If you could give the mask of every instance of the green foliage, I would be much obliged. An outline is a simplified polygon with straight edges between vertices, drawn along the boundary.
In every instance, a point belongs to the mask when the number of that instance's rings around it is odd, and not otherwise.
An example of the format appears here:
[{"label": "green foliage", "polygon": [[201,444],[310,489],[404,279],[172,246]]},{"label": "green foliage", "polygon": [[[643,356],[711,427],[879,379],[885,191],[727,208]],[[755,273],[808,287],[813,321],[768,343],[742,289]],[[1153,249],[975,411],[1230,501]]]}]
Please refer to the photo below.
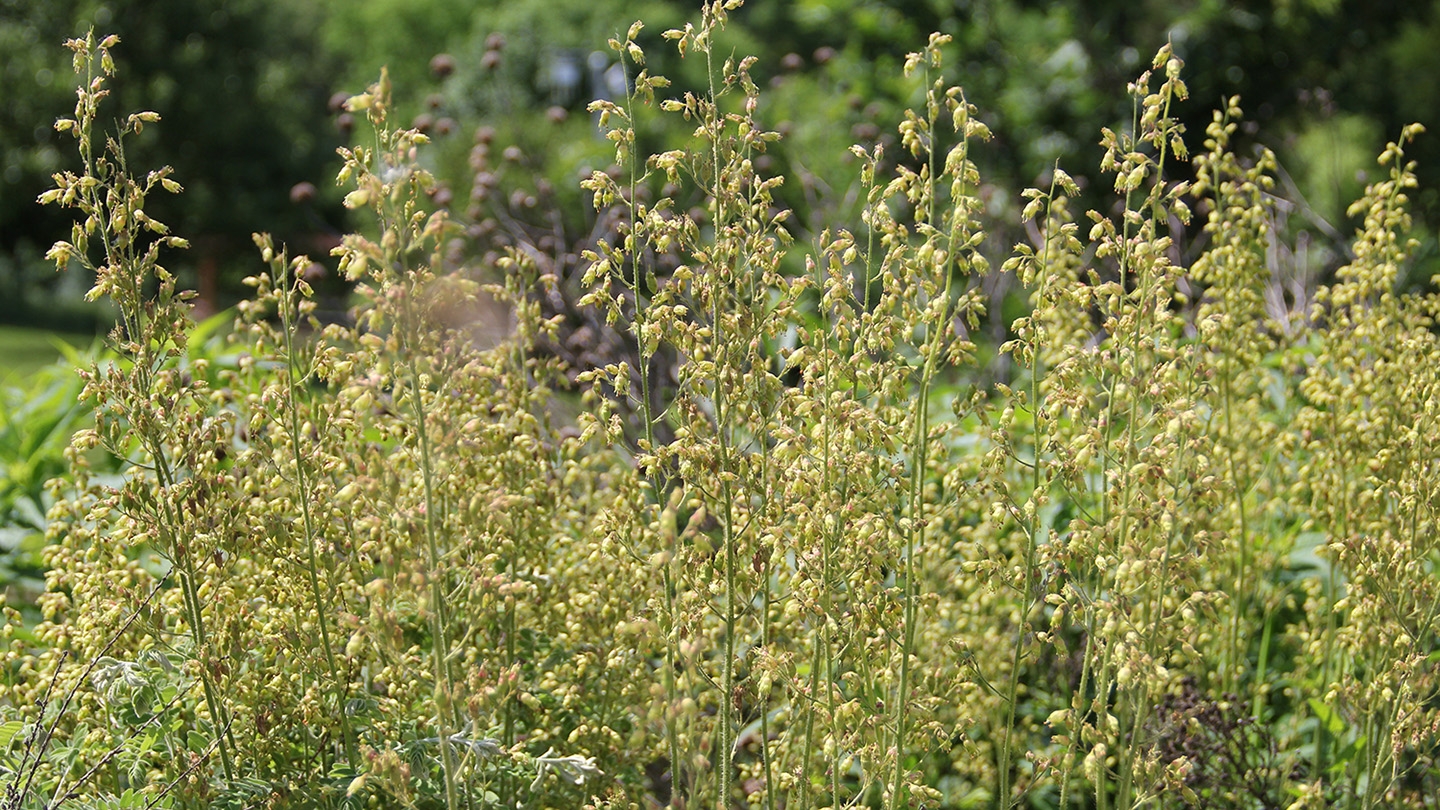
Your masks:
[{"label": "green foliage", "polygon": [[[571,243],[591,228],[574,180],[609,164],[583,108],[597,90],[585,62],[633,14],[651,22],[640,41],[679,90],[702,88],[703,71],[654,47],[662,30],[680,25],[693,6],[672,0],[453,2],[217,0],[174,2],[4,0],[0,12],[8,103],[0,113],[4,195],[0,195],[0,318],[100,332],[112,315],[74,307],[89,280],[55,280],[42,259],[45,246],[64,236],[64,222],[29,203],[66,163],[47,122],[65,113],[73,90],[52,42],[98,24],[135,46],[119,54],[124,107],[155,109],[172,123],[131,145],[137,160],[171,164],[191,192],[184,206],[155,213],[193,237],[199,250],[176,266],[177,273],[217,268],[222,303],[238,297],[250,232],[264,229],[290,242],[363,225],[346,223],[333,188],[334,147],[355,134],[353,116],[322,120],[331,93],[359,91],[387,64],[398,89],[397,119],[437,137],[427,160],[460,214],[477,174],[493,172],[507,146],[525,155],[498,184],[497,198],[553,198]],[[727,27],[727,47],[758,56],[757,81],[769,89],[758,118],[787,136],[762,169],[799,178],[776,197],[796,213],[797,234],[831,225],[859,226],[850,142],[895,144],[887,125],[918,99],[899,75],[905,53],[931,29],[954,33],[945,58],[1000,136],[974,155],[986,180],[988,255],[997,261],[1018,238],[1016,189],[1042,182],[1056,157],[1073,167],[1085,207],[1101,207],[1105,180],[1089,172],[1101,155],[1091,132],[1123,123],[1129,110],[1112,92],[1141,67],[1140,43],[1172,40],[1179,56],[1191,59],[1189,83],[1202,100],[1242,93],[1264,127],[1242,133],[1239,152],[1254,138],[1273,148],[1303,197],[1320,203],[1293,216],[1289,227],[1308,230],[1316,247],[1300,283],[1309,285],[1344,262],[1346,222],[1328,218],[1359,188],[1343,190],[1333,212],[1326,210],[1333,154],[1323,138],[1300,145],[1295,136],[1347,121],[1371,135],[1363,154],[1381,146],[1378,136],[1414,119],[1433,125],[1424,77],[1435,72],[1431,11],[1426,3],[1291,2],[1138,6],[1113,0],[1041,4],[807,0],[740,8]],[[682,144],[689,128],[658,119],[641,139],[656,152]],[[469,135],[484,126],[495,130],[490,166],[474,167]],[[581,87],[563,93],[551,77],[558,63],[581,69]],[[1194,105],[1178,114],[1191,133],[1204,130],[1207,105]],[[1422,220],[1435,220],[1436,197],[1426,191],[1415,201]],[[1428,142],[1415,143],[1424,186],[1430,183]],[[433,81],[430,60],[448,55],[447,79]],[[1002,317],[984,325],[992,344],[1004,341]],[[1423,257],[1411,286],[1427,283],[1429,258]],[[287,194],[299,182],[309,183],[296,206]],[[321,296],[339,299],[339,284],[326,284]],[[537,177],[552,191],[535,195]]]},{"label": "green foliage", "polygon": [[[67,61],[52,44],[100,24],[123,38],[130,47],[116,54],[122,78],[112,89],[125,108],[156,110],[173,126],[140,134],[127,144],[132,159],[146,163],[169,162],[190,191],[182,205],[156,200],[151,203],[156,215],[197,238],[197,256],[183,270],[208,262],[223,270],[257,228],[272,229],[292,238],[315,230],[314,213],[292,205],[287,193],[293,184],[329,173],[341,135],[328,126],[325,105],[335,67],[333,58],[313,41],[323,7],[316,2],[275,3],[264,0],[208,0],[176,2],[93,0],[60,3],[7,0],[0,15],[0,39],[6,54],[7,103],[0,113],[0,141],[5,157],[0,221],[6,234],[0,259],[0,282],[6,285],[0,316],[11,322],[50,316],[51,328],[89,329],[97,315],[79,311],[41,260],[45,249],[69,230],[65,222],[28,203],[51,185],[53,172],[75,168],[50,124],[73,106],[75,89]],[[77,277],[70,298],[78,299],[91,280]]]},{"label": "green foliage", "polygon": [[35,329],[5,326],[0,328],[0,352],[5,358],[4,365],[0,367],[0,383],[8,385],[24,385],[34,375],[67,357],[66,348],[83,346],[93,339],[69,333],[58,334]]},{"label": "green foliage", "polygon": [[1311,190],[1309,201],[1316,216],[1331,223],[1344,221],[1346,207],[1364,191],[1369,171],[1373,164],[1374,148],[1384,141],[1377,125],[1364,117],[1339,115],[1317,123],[1297,136],[1294,148],[1296,155],[1294,169],[1304,187]]},{"label": "green foliage", "polygon": [[37,375],[26,389],[5,388],[0,406],[0,458],[5,463],[0,480],[0,561],[0,580],[10,591],[8,598],[17,604],[43,590],[43,568],[40,558],[46,524],[46,483],[68,469],[64,453],[71,435],[88,416],[89,408],[79,400],[81,384],[70,366],[55,366],[47,373]]},{"label": "green foliage", "polygon": [[[71,104],[72,85],[65,57],[53,44],[73,34],[71,10],[63,3],[8,3],[0,4],[0,52],[4,53],[5,104],[0,105],[0,219],[5,235],[0,253],[0,315],[12,322],[28,297],[33,298],[36,287],[49,287],[55,280],[43,261],[44,245],[63,234],[51,224],[47,229],[45,211],[31,203],[48,185],[48,176],[62,168],[65,153],[48,124]],[[53,328],[77,328],[72,324],[47,324]]]},{"label": "green foliage", "polygon": [[[785,140],[766,125],[758,60],[732,55],[722,38],[738,0],[654,37],[638,22],[610,43],[629,80],[622,95],[593,103],[611,151],[584,182],[597,223],[589,238],[559,238],[539,201],[451,214],[428,164],[429,136],[398,124],[388,75],[345,105],[374,132],[342,152],[346,205],[370,223],[334,251],[356,297],[346,321],[320,321],[310,261],[257,234],[261,260],[226,352],[209,351],[165,260],[187,245],[147,211],[152,198],[180,190],[167,169],[138,170],[125,145],[160,124],[152,112],[129,115],[98,145],[115,39],[72,41],[85,92],[60,130],[75,135],[82,165],[43,196],[79,215],[51,258],[89,270],[121,314],[107,360],[82,373],[96,423],[72,441],[69,477],[47,514],[47,584],[33,632],[11,608],[0,701],[7,809],[93,795],[96,805],[510,807],[1146,807],[1420,807],[1437,795],[1440,596],[1435,541],[1436,297],[1396,291],[1417,244],[1409,239],[1415,126],[1402,131],[1349,215],[1359,222],[1344,268],[1307,303],[1287,298],[1275,154],[1237,152],[1242,110],[1228,98],[1193,156],[1179,111],[1189,93],[1174,45],[1165,45],[1128,89],[1130,126],[1101,130],[1100,176],[1113,194],[1077,224],[1080,183],[1057,165],[1044,188],[1020,192],[1022,242],[998,269],[987,258],[988,187],[979,158],[992,131],[950,74],[950,39],[937,34],[902,63],[907,108],[892,139],[853,146],[855,203],[832,224],[819,217],[807,245],[779,194],[798,178],[764,162]],[[976,338],[1011,273],[1030,306],[1006,324],[1001,382]],[[94,474],[96,448],[126,463],[117,480]],[[661,49],[686,66],[675,82],[661,74]]]}]

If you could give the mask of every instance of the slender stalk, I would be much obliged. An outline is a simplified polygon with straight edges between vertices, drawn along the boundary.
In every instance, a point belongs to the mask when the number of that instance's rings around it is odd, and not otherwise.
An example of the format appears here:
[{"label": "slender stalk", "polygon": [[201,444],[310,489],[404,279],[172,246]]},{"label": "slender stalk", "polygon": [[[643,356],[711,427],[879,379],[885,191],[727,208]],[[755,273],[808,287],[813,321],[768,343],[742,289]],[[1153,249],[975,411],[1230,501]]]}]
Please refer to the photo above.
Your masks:
[{"label": "slender stalk", "polygon": [[[162,507],[166,518],[159,527],[162,541],[166,547],[173,549],[173,562],[179,569],[182,594],[193,641],[200,659],[199,674],[208,711],[216,728],[217,747],[227,782],[234,782],[235,772],[230,751],[234,744],[229,721],[213,682],[212,661],[197,584],[197,575],[190,552],[175,536],[175,527],[180,526],[175,504],[167,501]],[[158,481],[162,489],[169,487],[173,480],[163,447],[155,436],[146,436],[142,439],[149,444],[155,462]]]},{"label": "slender stalk", "polygon": [[210,669],[211,662],[202,614],[192,568],[187,565],[182,570],[181,581],[190,610],[190,617],[201,658],[200,677],[207,708],[216,726],[216,741],[226,779],[232,783],[235,778],[235,769],[231,759],[230,750],[234,745],[227,713],[220,702]]},{"label": "slender stalk", "polygon": [[1256,722],[1261,722],[1265,703],[1263,690],[1267,676],[1268,663],[1272,641],[1274,618],[1274,606],[1267,603],[1263,618],[1262,633],[1255,676],[1253,680],[1254,685],[1251,717]]},{"label": "slender stalk", "polygon": [[[1009,683],[1005,697],[1006,713],[998,772],[998,786],[996,797],[1002,810],[1012,807],[1012,748],[1021,663],[1026,639],[1030,632],[1029,616],[1035,605],[1034,582],[1040,527],[1039,520],[1040,498],[1043,479],[1041,457],[1046,440],[1040,395],[1040,348],[1038,338],[1030,347],[1030,398],[1033,428],[1035,432],[1033,457],[1031,465],[1031,512],[1024,516],[1028,522],[1022,583],[1021,608],[1012,653]],[[1053,176],[1047,198],[1045,235],[1041,248],[1040,265],[1037,269],[1041,286],[1037,298],[1044,307],[1052,233],[1050,226],[1057,181]]]},{"label": "slender stalk", "polygon": [[[446,798],[447,810],[457,810],[460,804],[458,785],[458,764],[451,737],[460,728],[455,712],[455,691],[451,673],[448,632],[450,628],[440,536],[443,530],[443,506],[436,491],[433,452],[424,397],[425,381],[420,368],[417,347],[413,346],[411,331],[418,326],[407,295],[399,327],[402,337],[403,364],[408,376],[410,416],[420,456],[420,469],[423,485],[425,512],[424,525],[431,603],[430,620],[432,639],[431,660],[437,698],[437,728]],[[395,230],[403,234],[403,227]]]},{"label": "slender stalk", "polygon": [[[1070,785],[1081,739],[1081,724],[1084,715],[1080,710],[1087,694],[1094,671],[1094,646],[1087,642],[1081,668],[1081,675],[1077,689],[1070,697],[1069,741],[1062,762],[1058,808],[1063,810],[1069,806],[1069,797]],[[1096,629],[1093,610],[1086,610],[1086,631],[1087,639],[1093,637]]]},{"label": "slender stalk", "polygon": [[455,810],[459,804],[456,784],[457,766],[450,736],[458,727],[454,720],[454,692],[450,675],[448,641],[448,621],[441,553],[439,543],[439,520],[426,412],[422,400],[421,378],[417,361],[412,352],[409,358],[412,412],[420,451],[426,510],[425,527],[426,544],[430,573],[431,598],[434,604],[431,616],[433,670],[437,689],[441,693],[437,714],[439,738],[448,810]]},{"label": "slender stalk", "polygon": [[296,467],[296,487],[305,537],[305,569],[322,642],[322,649],[332,686],[336,691],[336,708],[341,724],[346,761],[352,771],[358,767],[358,751],[345,706],[348,690],[348,678],[340,671],[331,638],[328,601],[321,590],[317,549],[320,533],[316,527],[309,496],[312,491],[308,464],[303,453],[302,429],[297,398],[308,377],[308,373],[302,374],[294,342],[295,325],[293,321],[296,291],[285,276],[285,261],[283,257],[275,264],[278,300],[284,349],[287,381],[285,403]]},{"label": "slender stalk", "polygon": [[[727,810],[734,783],[733,767],[737,712],[735,663],[739,614],[738,579],[739,536],[736,531],[736,498],[731,478],[735,464],[729,399],[724,364],[718,362],[710,393],[714,406],[721,484],[720,491],[722,547],[725,587],[720,697],[717,709],[720,721],[718,772],[716,782],[717,808]],[[725,257],[720,245],[727,225],[726,193],[721,172],[720,130],[724,120],[717,117],[709,136],[713,182],[711,189],[715,205],[716,255],[732,279],[738,275],[740,256]],[[712,358],[723,358],[728,354],[730,337],[722,327],[721,304],[723,297],[718,290],[711,297]],[[712,55],[708,36],[704,50],[707,79],[707,99],[710,107],[718,112],[718,99]],[[718,26],[707,10],[706,25]]]},{"label": "slender stalk", "polygon": [[[633,334],[636,341],[640,390],[640,409],[644,441],[640,452],[653,455],[656,451],[655,424],[661,415],[657,412],[650,380],[654,354],[648,351],[645,335],[649,321],[650,290],[652,286],[653,268],[647,258],[650,244],[648,229],[638,215],[637,201],[640,193],[641,175],[637,156],[635,134],[636,91],[632,88],[628,60],[622,56],[619,62],[626,79],[625,112],[628,126],[621,131],[621,142],[626,151],[628,175],[628,193],[625,197],[631,229],[623,243],[629,250],[634,269],[633,283],[619,276],[621,283],[629,289],[634,299]],[[661,567],[666,626],[662,682],[665,690],[664,732],[670,767],[671,787],[668,807],[677,808],[686,804],[681,791],[682,756],[677,725],[682,702],[676,672],[683,662],[679,646],[680,623],[676,601],[678,584],[668,561]],[[655,510],[661,510],[668,487],[668,478],[657,463],[646,466],[651,491],[657,500]],[[688,797],[693,800],[696,784],[690,780]],[[669,555],[675,555],[679,549],[673,547],[662,550]]]},{"label": "slender stalk", "polygon": [[[833,752],[828,768],[831,778],[831,807],[838,807],[840,802],[839,770],[840,760],[840,739],[836,716],[836,663],[834,657],[834,628],[839,619],[834,614],[833,585],[835,573],[833,560],[836,552],[837,536],[843,525],[844,514],[826,514],[832,519],[830,527],[822,524],[821,539],[821,624],[817,647],[822,648],[826,673],[825,690],[829,732]],[[830,496],[834,489],[834,425],[837,417],[834,411],[834,398],[830,396],[832,383],[831,361],[833,352],[828,335],[835,330],[829,330],[824,344],[822,370],[824,382],[819,391],[824,398],[822,410],[822,487],[827,507],[832,503]],[[837,503],[845,503],[843,496]],[[829,317],[837,317],[832,311]],[[819,698],[812,693],[812,699]]]},{"label": "slender stalk", "polygon": [[[1332,558],[1327,566],[1326,587],[1326,624],[1322,652],[1320,691],[1323,696],[1329,690],[1334,653],[1335,636],[1338,631],[1338,615],[1335,608],[1338,598],[1338,560]],[[1328,766],[1329,731],[1327,723],[1317,720],[1313,736],[1312,778],[1323,779]],[[1339,533],[1342,538],[1349,538],[1348,518],[1350,514],[1350,501],[1348,468],[1342,464],[1340,490]],[[1337,438],[1343,435],[1339,432],[1338,417],[1333,408],[1329,414],[1332,436]]]},{"label": "slender stalk", "polygon": [[[774,777],[770,741],[769,706],[767,694],[757,694],[757,700],[760,710],[761,736],[761,753],[765,784],[764,799],[766,810],[774,810],[775,806],[776,783]],[[769,649],[773,643],[771,623],[771,613],[773,605],[773,597],[771,585],[770,563],[766,562],[762,575],[762,617],[761,640],[762,648]],[[765,457],[768,463],[768,450]]]},{"label": "slender stalk", "polygon": [[[776,504],[771,424],[779,404],[778,400],[773,402],[766,397],[766,407],[760,416],[759,435],[760,476],[761,486],[758,509],[759,515],[771,516]],[[775,787],[770,740],[769,705],[769,689],[761,689],[757,684],[756,702],[760,716],[760,750],[764,782],[764,807],[768,810],[775,810]],[[756,552],[757,568],[762,590],[760,647],[768,654],[772,649],[772,620],[771,613],[773,598],[771,582],[775,549],[761,546]]]},{"label": "slender stalk", "polygon": [[802,810],[813,805],[811,792],[813,783],[812,771],[814,754],[814,732],[819,674],[821,667],[822,644],[816,643],[811,650],[810,673],[809,684],[806,691],[806,720],[803,741],[801,763],[800,794],[798,807]]},{"label": "slender stalk", "polygon": [[1238,468],[1232,420],[1232,381],[1228,369],[1221,381],[1222,409],[1226,441],[1227,471],[1235,491],[1240,526],[1238,542],[1240,554],[1233,582],[1235,603],[1232,607],[1232,618],[1229,634],[1228,691],[1238,694],[1243,655],[1241,647],[1241,628],[1243,617],[1247,615],[1250,602],[1249,590],[1245,585],[1249,581],[1251,562],[1251,548],[1245,492],[1245,488],[1238,479]]},{"label": "slender stalk", "polygon": [[[924,484],[929,461],[930,394],[946,332],[953,316],[952,291],[954,275],[948,261],[936,269],[945,274],[941,292],[943,303],[935,321],[927,325],[924,362],[917,388],[911,449],[909,490],[907,498],[907,523],[904,533],[904,582],[902,597],[901,666],[896,701],[895,761],[889,803],[890,810],[905,806],[905,749],[909,718],[908,714],[912,658],[918,621],[919,599],[916,556],[920,553],[926,540],[926,520],[924,512]],[[929,172],[924,200],[924,221],[934,224],[935,184],[937,157],[933,141],[939,106],[931,90],[927,113],[928,156]],[[926,86],[930,87],[928,63],[925,72]]]},{"label": "slender stalk", "polygon": [[[163,331],[184,319],[168,320],[178,313],[152,311],[145,298],[144,286],[155,268],[149,255],[137,255],[135,248],[136,217],[140,205],[135,196],[138,184],[130,176],[123,146],[125,127],[107,142],[114,164],[97,159],[92,138],[104,79],[95,70],[96,49],[92,33],[77,49],[77,61],[84,61],[85,78],[76,107],[78,143],[85,181],[75,184],[88,225],[99,224],[104,237],[100,239],[109,273],[118,276],[120,286],[109,295],[118,308],[125,335],[115,351],[132,362],[123,395],[132,399],[120,410],[151,459],[158,489],[173,492],[179,482],[171,463],[163,430],[154,420],[155,378],[166,360],[167,342],[180,339],[180,333],[172,334]],[[212,721],[226,783],[235,780],[235,768],[231,758],[234,742],[227,717],[214,682],[212,667],[217,663],[209,646],[192,549],[185,544],[181,507],[171,499],[161,498],[153,515],[158,542],[179,574],[184,613],[199,660],[198,674]],[[102,57],[102,74],[111,75],[107,54]],[[168,298],[155,308],[174,305]],[[107,38],[99,46],[104,50],[113,39]],[[116,449],[116,456],[124,457],[128,453]],[[81,262],[94,269],[81,255]]]},{"label": "slender stalk", "polygon": [[[739,539],[735,531],[735,501],[733,489],[726,475],[722,480],[721,497],[723,520],[722,526],[725,576],[724,655],[722,667],[721,704],[718,710],[721,718],[721,744],[718,786],[720,810],[727,810],[733,777],[736,711],[735,673],[736,632],[738,617],[737,601],[738,581],[737,563]],[[730,443],[726,426],[726,407],[725,386],[717,377],[713,391],[720,448],[720,468],[727,471],[731,469],[732,459]],[[719,327],[718,312],[715,327],[717,347],[723,347],[723,332]]]}]

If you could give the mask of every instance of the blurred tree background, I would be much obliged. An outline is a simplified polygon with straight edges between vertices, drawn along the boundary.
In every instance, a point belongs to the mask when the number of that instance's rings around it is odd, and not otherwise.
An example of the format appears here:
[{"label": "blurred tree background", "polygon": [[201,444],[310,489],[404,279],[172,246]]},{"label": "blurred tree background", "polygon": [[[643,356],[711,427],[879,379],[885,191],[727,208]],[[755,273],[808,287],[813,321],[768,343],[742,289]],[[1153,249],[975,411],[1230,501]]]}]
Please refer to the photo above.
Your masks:
[{"label": "blurred tree background", "polygon": [[66,52],[56,45],[91,28],[119,34],[125,44],[116,51],[119,73],[111,115],[138,109],[156,109],[166,121],[126,146],[128,158],[137,168],[173,164],[187,192],[182,198],[154,200],[152,213],[194,242],[185,271],[208,268],[207,282],[240,272],[233,258],[250,244],[249,232],[268,228],[288,235],[314,230],[289,203],[286,190],[296,181],[328,172],[341,139],[324,112],[329,84],[342,64],[316,45],[314,31],[322,21],[320,2],[258,0],[3,0],[0,4],[0,53],[4,54],[5,95],[0,107],[0,146],[4,147],[0,210],[0,319],[78,331],[104,324],[105,314],[80,304],[85,281],[58,279],[42,257],[51,243],[69,233],[62,219],[36,206],[35,197],[50,185],[49,173],[68,167],[70,136],[54,132],[50,124],[73,109],[75,81]]},{"label": "blurred tree background", "polygon": [[[4,57],[0,129],[0,321],[82,331],[102,326],[107,316],[81,304],[84,283],[56,278],[42,255],[69,227],[34,201],[69,154],[50,124],[73,106],[73,82],[61,41],[93,27],[121,35],[117,110],[155,109],[165,120],[128,149],[136,167],[172,163],[188,193],[154,213],[196,244],[175,266],[220,305],[241,291],[237,280],[253,270],[249,233],[264,229],[323,259],[329,243],[347,226],[333,183],[336,146],[363,135],[338,105],[344,94],[360,92],[387,64],[405,117],[437,139],[431,157],[444,184],[433,196],[471,223],[474,244],[548,238],[547,251],[569,255],[598,226],[577,181],[611,159],[585,106],[595,95],[623,93],[626,86],[604,43],[639,16],[648,20],[655,69],[684,85],[704,86],[703,65],[681,62],[660,45],[661,32],[690,18],[695,4],[674,0],[205,0],[0,0],[0,54]],[[1121,128],[1132,118],[1123,89],[1167,38],[1185,61],[1191,100],[1182,112],[1194,149],[1220,97],[1239,93],[1250,118],[1246,136],[1278,151],[1290,206],[1290,241],[1308,246],[1305,270],[1320,273],[1342,261],[1350,228],[1344,210],[1373,172],[1374,155],[1406,123],[1419,120],[1435,133],[1415,145],[1423,187],[1416,197],[1423,248],[1406,283],[1419,284],[1437,269],[1434,227],[1440,220],[1440,48],[1440,1],[1356,0],[1045,0],[757,0],[733,17],[727,46],[759,57],[755,75],[771,84],[764,116],[787,137],[760,168],[797,177],[783,192],[801,224],[849,222],[858,206],[847,149],[853,143],[891,142],[902,110],[919,98],[900,76],[901,60],[935,29],[954,35],[948,64],[997,137],[982,154],[986,198],[997,223],[993,249],[1003,254],[1015,240],[1019,190],[1045,182],[1056,159],[1075,177],[1098,184],[1099,128]],[[641,133],[658,148],[677,135],[653,128]]]}]

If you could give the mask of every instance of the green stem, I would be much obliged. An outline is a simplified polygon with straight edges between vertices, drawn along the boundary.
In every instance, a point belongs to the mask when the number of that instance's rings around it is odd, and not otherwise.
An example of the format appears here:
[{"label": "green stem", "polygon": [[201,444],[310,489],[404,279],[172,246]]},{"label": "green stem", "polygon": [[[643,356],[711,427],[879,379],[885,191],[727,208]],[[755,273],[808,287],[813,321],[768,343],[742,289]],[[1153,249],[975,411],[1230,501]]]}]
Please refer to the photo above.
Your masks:
[{"label": "green stem", "polygon": [[[1012,807],[1012,749],[1021,662],[1026,638],[1030,632],[1029,616],[1036,602],[1034,580],[1040,528],[1039,513],[1043,479],[1041,458],[1045,442],[1045,420],[1040,398],[1040,334],[1037,330],[1030,346],[1030,403],[1034,433],[1031,472],[1031,514],[1024,516],[1029,523],[1022,581],[1021,608],[1012,653],[1011,665],[1006,697],[1006,713],[998,772],[999,785],[996,796],[1002,810]],[[1051,228],[1056,181],[1052,176],[1046,209],[1046,232],[1041,248],[1040,264],[1036,268],[1041,286],[1037,296],[1040,306],[1044,306],[1048,276],[1046,265],[1049,257],[1052,233]]]},{"label": "green stem", "polygon": [[302,451],[303,441],[297,396],[309,375],[299,373],[297,353],[294,344],[294,325],[293,321],[294,291],[285,278],[285,264],[283,256],[275,266],[288,382],[286,400],[289,428],[296,466],[296,493],[301,511],[306,543],[305,568],[319,628],[327,669],[336,692],[336,709],[341,722],[346,761],[353,772],[358,766],[358,752],[345,707],[349,687],[348,678],[342,678],[331,639],[328,616],[329,608],[320,585],[318,570],[318,535],[308,495],[312,492],[307,461]]},{"label": "green stem", "polygon": [[229,748],[234,745],[227,717],[218,698],[210,670],[211,656],[208,646],[193,568],[187,560],[181,567],[181,582],[184,599],[187,605],[194,638],[200,658],[200,678],[207,708],[216,727],[217,749],[221,757],[222,769],[228,782],[235,781],[235,771]]},{"label": "green stem", "polygon": [[801,762],[800,796],[798,807],[802,810],[813,805],[811,792],[813,783],[812,771],[814,754],[814,727],[821,666],[822,644],[816,643],[813,648],[811,654],[809,687],[805,696],[807,703],[806,720]]},{"label": "green stem", "polygon": [[[447,810],[456,810],[459,805],[457,782],[458,765],[450,736],[458,727],[454,706],[455,695],[449,665],[448,635],[449,628],[440,543],[440,506],[435,491],[432,451],[423,396],[422,378],[414,347],[406,345],[404,349],[410,378],[410,403],[416,438],[420,454],[426,513],[424,521],[432,606],[430,618],[432,637],[432,667],[438,699],[437,714],[437,727],[446,795]],[[406,322],[401,329],[411,328],[414,324]]]},{"label": "green stem", "polygon": [[1252,718],[1257,722],[1261,721],[1264,704],[1263,690],[1267,676],[1268,660],[1272,639],[1273,607],[1267,605],[1263,620],[1264,622],[1254,683],[1252,707]]},{"label": "green stem", "polygon": [[[718,359],[710,397],[715,406],[715,419],[721,475],[721,489],[723,560],[725,580],[724,635],[720,702],[717,708],[720,718],[720,747],[716,785],[718,810],[728,810],[734,780],[733,767],[736,716],[735,681],[736,630],[738,619],[738,538],[735,532],[735,497],[731,480],[733,460],[727,408],[725,366],[719,359],[725,357],[729,349],[721,318],[720,305],[722,297],[718,292],[712,296],[711,326],[713,333],[711,356]],[[722,253],[719,243],[727,224],[718,127],[721,121],[715,121],[718,130],[709,134],[714,183],[712,190],[716,212],[714,217],[717,259]],[[708,87],[708,102],[714,107],[719,104],[708,37],[704,49]],[[738,268],[732,266],[730,276],[734,277]],[[738,262],[738,258],[723,260]]]},{"label": "green stem", "polygon": [[[1232,607],[1232,621],[1229,630],[1229,670],[1226,674],[1229,693],[1240,694],[1240,675],[1244,655],[1241,646],[1241,626],[1243,617],[1249,613],[1250,592],[1246,585],[1251,565],[1251,549],[1245,493],[1245,489],[1238,477],[1239,473],[1236,459],[1235,436],[1232,421],[1232,382],[1228,368],[1221,381],[1222,404],[1226,441],[1228,476],[1234,486],[1240,526],[1238,567],[1235,573],[1233,588],[1235,603]],[[1268,626],[1264,632],[1268,635]]]},{"label": "green stem", "polygon": [[[832,586],[834,580],[833,559],[838,539],[836,535],[843,525],[844,514],[830,514],[833,526],[821,526],[821,625],[819,637],[826,669],[826,708],[833,754],[828,769],[831,776],[831,808],[839,807],[840,736],[837,724],[834,628],[840,618],[835,616]],[[819,389],[824,397],[822,439],[822,492],[828,508],[833,487],[833,433],[836,416],[833,412],[834,401],[830,395],[832,347],[827,337],[823,353],[823,371],[824,383]],[[839,503],[845,503],[843,496]]]},{"label": "green stem", "polygon": [[[895,742],[895,760],[888,810],[905,806],[905,763],[912,653],[918,624],[919,598],[916,557],[924,547],[926,532],[924,509],[924,485],[928,463],[929,435],[929,399],[941,349],[953,315],[951,300],[954,276],[948,261],[938,268],[944,275],[942,293],[944,303],[936,320],[927,325],[925,357],[916,395],[911,463],[904,548],[904,582],[902,597],[901,669],[896,699]],[[936,154],[933,142],[935,124],[938,118],[938,105],[931,95],[928,106],[928,133],[932,139],[928,156],[930,171],[923,207],[925,221],[934,224]],[[927,88],[930,82],[928,65],[925,72]]]},{"label": "green stem", "polygon": [[[1333,647],[1338,627],[1338,617],[1335,609],[1338,587],[1338,560],[1332,558],[1327,566],[1326,589],[1327,612],[1325,633],[1322,645],[1322,662],[1319,690],[1322,697],[1329,690],[1332,668]],[[1323,779],[1328,766],[1327,751],[1329,744],[1329,735],[1327,724],[1317,720],[1313,740],[1313,778]],[[1340,492],[1339,530],[1341,538],[1348,538],[1349,492],[1349,475],[1342,458]],[[1332,408],[1329,414],[1332,437],[1337,441],[1341,438],[1336,412]]]},{"label": "green stem", "polygon": [[[767,694],[759,694],[756,699],[760,709],[761,735],[761,751],[765,788],[765,806],[767,810],[775,810],[775,791],[776,785],[772,768],[772,752],[770,746],[769,703]],[[772,642],[771,618],[772,600],[769,564],[767,563],[763,576],[762,619],[761,645],[768,650]]]},{"label": "green stem", "polygon": [[[192,550],[182,545],[177,536],[181,524],[177,506],[172,501],[164,500],[159,528],[162,546],[173,550],[173,564],[179,568],[183,599],[200,663],[199,674],[208,710],[216,727],[217,747],[227,782],[234,782],[235,772],[230,749],[235,747],[228,717],[218,696],[210,669],[213,660],[206,633],[201,600],[198,593],[198,574],[193,563]],[[168,489],[176,483],[162,442],[156,435],[143,435],[141,440],[148,444],[155,465],[157,483],[162,490]]]},{"label": "green stem", "polygon": [[[1061,810],[1068,808],[1069,790],[1082,733],[1082,724],[1085,713],[1081,711],[1094,671],[1094,646],[1088,643],[1083,656],[1081,675],[1077,689],[1069,698],[1070,711],[1068,721],[1069,740],[1062,764],[1060,779],[1060,797],[1057,807]],[[1086,612],[1086,639],[1092,638],[1096,631],[1093,610]]]}]

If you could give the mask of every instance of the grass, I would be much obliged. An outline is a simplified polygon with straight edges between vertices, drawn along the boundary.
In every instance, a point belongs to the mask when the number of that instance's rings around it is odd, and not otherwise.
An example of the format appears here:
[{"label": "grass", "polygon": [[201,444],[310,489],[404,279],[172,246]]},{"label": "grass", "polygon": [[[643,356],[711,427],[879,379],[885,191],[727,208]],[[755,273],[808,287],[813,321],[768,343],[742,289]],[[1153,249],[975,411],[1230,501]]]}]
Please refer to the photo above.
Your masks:
[{"label": "grass", "polygon": [[0,325],[0,384],[21,384],[37,371],[63,358],[63,352],[55,344],[57,340],[77,349],[91,345],[93,338],[82,335]]}]

